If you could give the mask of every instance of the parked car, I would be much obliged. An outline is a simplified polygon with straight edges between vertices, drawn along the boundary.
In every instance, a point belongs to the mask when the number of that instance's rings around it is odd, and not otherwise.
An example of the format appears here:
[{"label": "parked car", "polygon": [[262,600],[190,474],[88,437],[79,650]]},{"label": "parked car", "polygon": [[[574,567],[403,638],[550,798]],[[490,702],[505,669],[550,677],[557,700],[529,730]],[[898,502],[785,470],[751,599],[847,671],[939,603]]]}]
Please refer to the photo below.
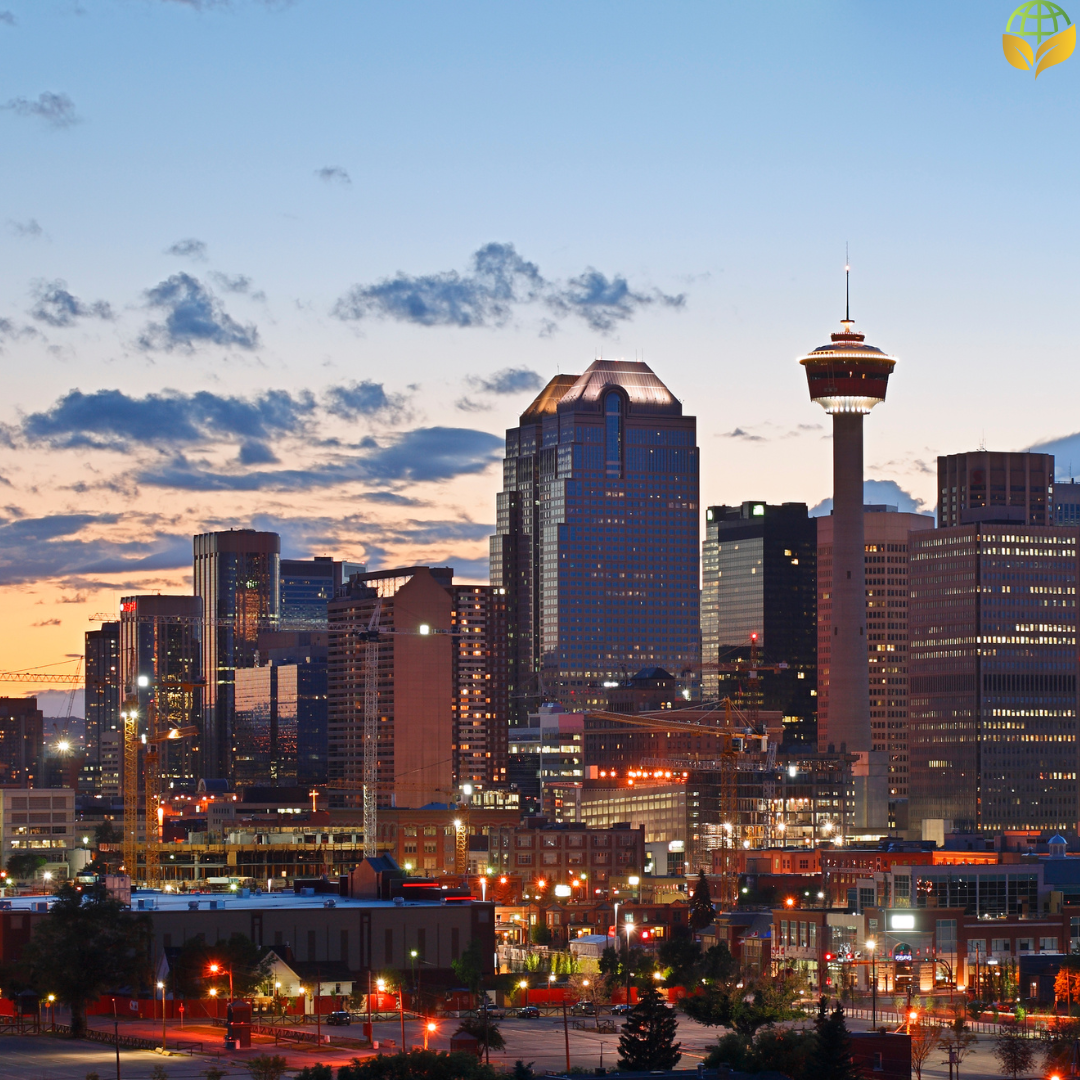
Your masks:
[{"label": "parked car", "polygon": [[589,1017],[597,1015],[595,1003],[589,1001],[578,1001],[570,1008],[571,1015],[578,1016],[587,1016]]},{"label": "parked car", "polygon": [[477,1016],[482,1019],[486,1016],[490,1020],[497,1020],[504,1019],[507,1015],[505,1010],[500,1009],[488,1002],[483,1002],[477,1010]]},{"label": "parked car", "polygon": [[537,1006],[522,1006],[514,1011],[515,1018],[524,1019],[534,1019],[540,1017],[540,1012]]},{"label": "parked car", "polygon": [[347,1011],[342,1010],[333,1012],[327,1015],[325,1022],[329,1025],[334,1026],[346,1026],[351,1024],[353,1020],[351,1013]]},{"label": "parked car", "polygon": [[612,1015],[626,1015],[631,1011],[632,1005],[625,1003],[622,1003],[612,1006],[611,1011]]}]

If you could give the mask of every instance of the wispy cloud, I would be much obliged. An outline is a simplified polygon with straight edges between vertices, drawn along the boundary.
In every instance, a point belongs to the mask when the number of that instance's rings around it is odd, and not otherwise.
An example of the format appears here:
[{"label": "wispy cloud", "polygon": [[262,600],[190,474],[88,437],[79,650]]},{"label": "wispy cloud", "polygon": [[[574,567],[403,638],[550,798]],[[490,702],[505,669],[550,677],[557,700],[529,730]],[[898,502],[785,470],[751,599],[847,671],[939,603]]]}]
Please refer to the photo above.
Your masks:
[{"label": "wispy cloud", "polygon": [[7,223],[7,230],[13,236],[20,238],[39,238],[45,233],[42,227],[33,217],[24,221],[9,220]]},{"label": "wispy cloud", "polygon": [[538,372],[526,367],[507,367],[494,372],[488,376],[469,376],[466,381],[478,392],[499,395],[510,395],[539,389],[543,384],[543,378]]},{"label": "wispy cloud", "polygon": [[351,185],[351,179],[349,173],[343,167],[337,166],[325,166],[315,170],[314,175],[319,179],[328,183],[337,183],[347,185]]},{"label": "wispy cloud", "polygon": [[207,253],[207,246],[205,242],[196,238],[186,238],[177,241],[165,249],[165,254],[197,261],[205,261]]},{"label": "wispy cloud", "polygon": [[38,281],[32,287],[32,293],[36,301],[31,311],[34,318],[54,328],[65,328],[74,325],[78,319],[91,317],[108,320],[113,317],[112,309],[108,303],[104,301],[85,303],[68,291],[66,281],[58,279],[51,281]]},{"label": "wispy cloud", "polygon": [[144,349],[170,351],[176,348],[191,349],[200,344],[213,344],[250,350],[259,347],[259,335],[255,324],[242,325],[227,313],[220,302],[200,280],[185,273],[177,273],[146,292],[146,298],[149,306],[165,313],[164,322],[148,324],[138,342]]},{"label": "wispy cloud", "polygon": [[8,10],[0,10],[0,23],[10,26],[16,26],[16,20],[14,14]]},{"label": "wispy cloud", "polygon": [[61,620],[58,618],[51,618],[32,623],[32,627],[38,627],[57,626],[61,625]]},{"label": "wispy cloud", "polygon": [[2,107],[17,115],[40,120],[50,126],[59,129],[68,128],[79,122],[80,118],[76,115],[74,102],[64,93],[42,92],[36,100],[19,97],[11,99]]},{"label": "wispy cloud", "polygon": [[[492,242],[477,250],[464,274],[455,270],[419,275],[399,274],[371,284],[354,286],[333,306],[332,313],[344,321],[357,321],[373,316],[426,326],[504,326],[518,309],[539,302],[553,318],[578,317],[593,329],[608,331],[652,304],[680,309],[685,303],[684,295],[670,296],[657,290],[633,290],[623,275],[608,276],[591,267],[576,277],[563,282],[546,280],[536,264],[520,257],[513,244]],[[544,321],[546,330],[555,325],[550,317]]]},{"label": "wispy cloud", "polygon": [[380,416],[389,420],[395,420],[401,417],[406,407],[407,400],[403,394],[387,394],[383,384],[367,380],[330,387],[325,394],[325,408],[333,415],[350,420],[360,417],[370,417]]},{"label": "wispy cloud", "polygon": [[[925,501],[911,494],[894,481],[888,480],[864,480],[863,497],[864,505],[884,505],[895,506],[899,512],[914,513],[931,513]],[[826,498],[810,509],[809,516],[826,516],[833,511],[833,498]]]},{"label": "wispy cloud", "polygon": [[724,438],[739,439],[752,442],[761,441],[766,441],[764,436],[751,433],[740,427],[737,427],[728,432],[720,433],[720,437]]}]

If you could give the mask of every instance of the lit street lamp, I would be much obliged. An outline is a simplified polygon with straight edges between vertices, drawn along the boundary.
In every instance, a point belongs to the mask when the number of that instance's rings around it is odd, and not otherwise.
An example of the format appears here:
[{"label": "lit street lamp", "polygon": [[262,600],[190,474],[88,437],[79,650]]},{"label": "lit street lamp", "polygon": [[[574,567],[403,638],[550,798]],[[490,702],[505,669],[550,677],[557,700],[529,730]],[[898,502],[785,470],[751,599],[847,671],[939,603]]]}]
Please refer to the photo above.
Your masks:
[{"label": "lit street lamp", "polygon": [[162,981],[157,981],[157,987],[161,992],[162,1022],[162,1050],[166,1050],[166,1018],[165,995],[165,983]]},{"label": "lit street lamp", "polygon": [[866,946],[870,953],[871,957],[872,1008],[872,1028],[876,1028],[876,1002],[877,990],[876,967],[876,942],[872,939],[866,940]]}]

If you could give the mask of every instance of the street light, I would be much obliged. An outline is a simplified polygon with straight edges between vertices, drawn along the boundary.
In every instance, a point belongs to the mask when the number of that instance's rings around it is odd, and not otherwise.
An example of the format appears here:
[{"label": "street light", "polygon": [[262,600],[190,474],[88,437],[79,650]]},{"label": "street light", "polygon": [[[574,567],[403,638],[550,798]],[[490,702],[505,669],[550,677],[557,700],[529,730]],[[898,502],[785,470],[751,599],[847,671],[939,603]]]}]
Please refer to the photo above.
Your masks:
[{"label": "street light", "polygon": [[636,875],[631,875],[628,879],[629,886],[637,890],[636,902],[640,903],[640,877]]},{"label": "street light", "polygon": [[528,1007],[528,983],[527,979],[522,979],[519,983],[519,988],[523,989],[524,993],[524,1006]]},{"label": "street light", "polygon": [[630,941],[631,935],[634,929],[634,923],[629,920],[625,923],[627,941],[626,946],[626,1002],[628,1008],[630,1005]]},{"label": "street light", "polygon": [[424,1035],[424,1046],[425,1052],[428,1048],[428,1041],[429,1035],[434,1034],[437,1029],[436,1025],[433,1021],[429,1021],[425,1026]]},{"label": "street light", "polygon": [[876,999],[877,991],[876,968],[876,941],[872,939],[866,940],[866,946],[870,953],[871,957],[872,1006],[872,1028],[876,1028]]},{"label": "street light", "polygon": [[227,971],[216,962],[211,962],[209,969],[212,975],[216,975],[220,973],[227,973],[229,977],[229,984],[230,1000],[234,999],[233,982],[233,978],[231,966]]},{"label": "street light", "polygon": [[161,992],[162,1016],[162,1050],[166,1050],[166,1020],[165,997],[165,983],[162,981],[157,981],[157,987]]}]

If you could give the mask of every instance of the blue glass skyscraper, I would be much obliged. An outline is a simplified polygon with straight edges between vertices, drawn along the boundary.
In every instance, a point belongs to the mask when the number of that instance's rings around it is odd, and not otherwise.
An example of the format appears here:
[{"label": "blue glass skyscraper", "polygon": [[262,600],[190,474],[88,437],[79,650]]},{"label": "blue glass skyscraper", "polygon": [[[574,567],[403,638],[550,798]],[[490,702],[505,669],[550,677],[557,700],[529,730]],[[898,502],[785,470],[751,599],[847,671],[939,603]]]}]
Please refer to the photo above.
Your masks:
[{"label": "blue glass skyscraper", "polygon": [[599,360],[580,377],[560,375],[550,382],[507,434],[503,489],[497,500],[497,533],[491,541],[491,584],[506,588],[510,607],[510,691],[512,716],[518,720],[545,700],[559,700],[569,707],[597,707],[605,703],[604,683],[621,680],[645,667],[662,667],[677,675],[699,659],[698,458],[695,417],[683,416],[682,405],[645,363]]}]

